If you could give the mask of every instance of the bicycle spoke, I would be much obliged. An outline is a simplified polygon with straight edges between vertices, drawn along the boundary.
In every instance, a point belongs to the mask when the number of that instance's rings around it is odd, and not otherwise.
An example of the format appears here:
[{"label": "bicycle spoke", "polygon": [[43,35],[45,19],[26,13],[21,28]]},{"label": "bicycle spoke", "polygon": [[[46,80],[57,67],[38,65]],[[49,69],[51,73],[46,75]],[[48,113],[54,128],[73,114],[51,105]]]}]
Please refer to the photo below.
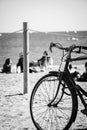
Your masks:
[{"label": "bicycle spoke", "polygon": [[[57,92],[59,81],[57,77],[58,76],[48,76],[45,78],[43,78],[43,80],[39,82],[38,86],[37,84],[37,89],[35,89],[35,91],[32,95],[32,103],[31,101],[32,107],[32,115],[35,123],[38,129],[39,130],[63,130],[67,125],[69,122],[71,118],[72,112],[72,106],[73,108],[72,100],[72,96],[71,91],[67,86],[64,81],[61,81],[60,87],[58,91],[58,95]],[[55,95],[57,94],[57,97],[55,99]],[[48,104],[52,103],[51,104],[51,105]]]}]

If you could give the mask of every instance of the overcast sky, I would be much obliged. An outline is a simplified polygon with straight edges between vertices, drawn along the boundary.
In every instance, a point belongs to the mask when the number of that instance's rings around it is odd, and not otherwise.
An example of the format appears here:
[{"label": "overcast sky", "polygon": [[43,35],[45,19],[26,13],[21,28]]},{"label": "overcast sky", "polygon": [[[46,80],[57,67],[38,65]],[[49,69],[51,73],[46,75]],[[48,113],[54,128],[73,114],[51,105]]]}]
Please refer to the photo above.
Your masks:
[{"label": "overcast sky", "polygon": [[12,32],[24,28],[22,27],[23,22],[28,22],[28,26],[29,28],[41,31],[62,31],[81,30],[87,30],[87,0],[0,0],[0,32]]}]

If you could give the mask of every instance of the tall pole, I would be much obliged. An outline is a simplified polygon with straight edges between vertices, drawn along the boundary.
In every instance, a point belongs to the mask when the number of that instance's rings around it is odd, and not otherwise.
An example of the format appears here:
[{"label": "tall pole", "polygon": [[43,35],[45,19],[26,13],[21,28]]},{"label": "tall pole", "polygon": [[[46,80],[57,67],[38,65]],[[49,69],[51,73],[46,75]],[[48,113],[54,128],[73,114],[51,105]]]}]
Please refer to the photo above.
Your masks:
[{"label": "tall pole", "polygon": [[23,25],[23,40],[24,38],[23,42],[24,40],[23,45],[23,55],[24,53],[23,58],[23,68],[24,72],[23,70],[24,74],[24,94],[28,92],[29,82],[29,39],[28,26],[27,22],[24,22]]}]

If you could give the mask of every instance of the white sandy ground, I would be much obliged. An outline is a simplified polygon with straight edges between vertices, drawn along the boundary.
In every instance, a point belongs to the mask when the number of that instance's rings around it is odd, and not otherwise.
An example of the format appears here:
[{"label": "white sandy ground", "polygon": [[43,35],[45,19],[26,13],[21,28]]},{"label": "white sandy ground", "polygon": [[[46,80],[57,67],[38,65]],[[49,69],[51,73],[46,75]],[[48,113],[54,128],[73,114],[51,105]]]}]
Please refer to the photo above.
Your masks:
[{"label": "white sandy ground", "polygon": [[[23,95],[19,95],[17,94],[23,93],[24,88],[23,87],[23,74],[14,73],[10,74],[4,74],[0,73],[0,130],[36,130],[36,129],[33,124],[30,116],[29,105],[29,101],[31,92],[34,86],[38,79],[47,73],[48,72],[38,72],[40,73],[35,73],[29,74],[30,83],[29,84],[28,93]],[[87,128],[87,117],[80,112],[81,108],[82,110],[83,108],[80,101],[79,102],[79,107],[78,114],[76,120],[70,129],[71,130],[77,130],[82,129],[80,130]],[[87,89],[87,83],[80,83],[85,89],[86,91]],[[81,66],[80,65],[79,70],[83,70]]]}]

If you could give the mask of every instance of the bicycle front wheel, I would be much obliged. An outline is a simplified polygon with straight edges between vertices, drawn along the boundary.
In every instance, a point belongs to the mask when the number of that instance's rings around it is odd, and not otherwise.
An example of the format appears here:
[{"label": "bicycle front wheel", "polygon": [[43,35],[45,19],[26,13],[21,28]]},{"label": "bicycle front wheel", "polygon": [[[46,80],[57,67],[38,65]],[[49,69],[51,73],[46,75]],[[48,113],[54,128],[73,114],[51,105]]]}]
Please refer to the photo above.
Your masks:
[{"label": "bicycle front wheel", "polygon": [[59,82],[59,78],[57,74],[53,73],[50,74],[46,75],[39,80],[35,86],[32,92],[30,100],[30,109],[31,117],[33,121],[34,124],[38,130],[68,130],[73,122],[76,116],[77,110],[77,98],[75,90],[71,89],[71,87],[67,86],[67,82],[62,80],[58,94],[54,102],[55,103],[57,103],[56,107],[53,105],[49,106],[48,104],[53,100],[57,91]]}]

